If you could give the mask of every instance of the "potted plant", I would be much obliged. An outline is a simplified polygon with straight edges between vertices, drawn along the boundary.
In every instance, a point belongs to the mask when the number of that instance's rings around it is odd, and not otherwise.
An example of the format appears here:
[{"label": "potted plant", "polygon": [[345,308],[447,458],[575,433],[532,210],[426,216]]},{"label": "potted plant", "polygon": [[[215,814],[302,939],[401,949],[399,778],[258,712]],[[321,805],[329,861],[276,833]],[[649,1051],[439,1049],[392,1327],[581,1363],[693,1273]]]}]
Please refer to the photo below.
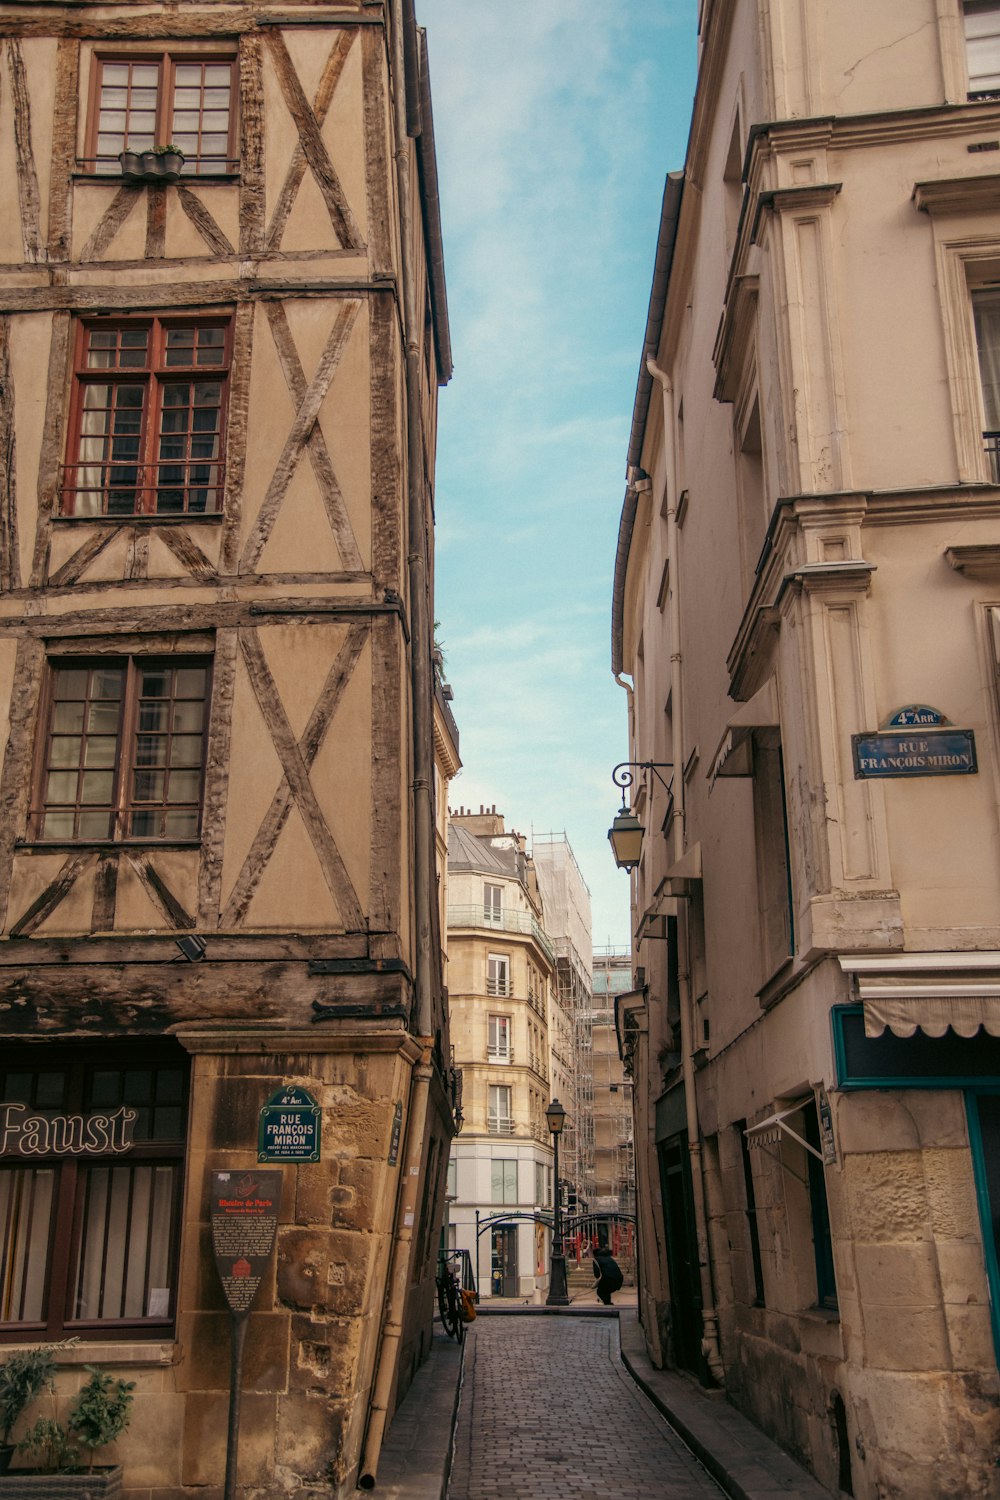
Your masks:
[{"label": "potted plant", "polygon": [[141,157],[141,167],[143,176],[146,181],[176,182],[181,174],[185,159],[184,154],[177,145],[170,144],[142,152]]},{"label": "potted plant", "polygon": [[126,149],[119,153],[119,158],[122,176],[127,182],[139,183],[144,180],[141,153]]},{"label": "potted plant", "polygon": [[56,1367],[52,1345],[16,1351],[0,1365],[0,1474],[8,1470],[15,1447],[11,1440],[12,1431],[23,1413],[52,1382]]},{"label": "potted plant", "polygon": [[[115,1441],[128,1426],[134,1384],[108,1374],[97,1367],[87,1365],[88,1379],[73,1399],[65,1424],[51,1417],[40,1417],[16,1446],[33,1462],[31,1467],[0,1473],[0,1500],[115,1500],[122,1490],[122,1465],[94,1466],[96,1451]],[[50,1377],[47,1385],[53,1390]]]}]

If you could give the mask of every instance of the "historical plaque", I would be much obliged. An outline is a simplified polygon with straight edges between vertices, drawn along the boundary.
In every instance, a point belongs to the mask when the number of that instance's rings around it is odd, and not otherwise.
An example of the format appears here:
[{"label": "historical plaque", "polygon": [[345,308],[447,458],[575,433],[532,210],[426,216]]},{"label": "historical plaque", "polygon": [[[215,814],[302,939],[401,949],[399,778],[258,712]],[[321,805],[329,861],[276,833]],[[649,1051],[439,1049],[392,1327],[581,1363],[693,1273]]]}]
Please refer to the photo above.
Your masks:
[{"label": "historical plaque", "polygon": [[229,1307],[235,1316],[248,1315],[274,1249],[282,1180],[281,1171],[255,1171],[212,1172],[211,1187],[211,1216],[213,1247],[217,1269]]},{"label": "historical plaque", "polygon": [[260,1111],[258,1131],[258,1162],[317,1162],[320,1158],[321,1126],[321,1109],[315,1098],[304,1088],[288,1085],[274,1093]]}]

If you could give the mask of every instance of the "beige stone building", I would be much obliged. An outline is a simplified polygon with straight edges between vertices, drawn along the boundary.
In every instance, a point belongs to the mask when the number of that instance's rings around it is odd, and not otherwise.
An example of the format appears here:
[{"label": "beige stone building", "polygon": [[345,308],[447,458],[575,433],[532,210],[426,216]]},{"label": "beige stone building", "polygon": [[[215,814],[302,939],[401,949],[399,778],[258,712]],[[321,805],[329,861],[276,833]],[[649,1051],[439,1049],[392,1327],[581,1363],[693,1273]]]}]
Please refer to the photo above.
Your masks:
[{"label": "beige stone building", "polygon": [[[223,1172],[249,1193],[262,1166],[280,1173],[276,1245],[247,1322],[238,1494],[346,1493],[376,1469],[383,1428],[430,1339],[435,1259],[452,1118],[437,906],[434,791],[457,767],[457,741],[442,711],[435,729],[431,620],[435,405],[450,359],[425,42],[403,0],[240,4],[0,4],[0,717],[0,1104],[0,1340],[13,1345],[76,1337],[59,1384],[67,1392],[88,1360],[137,1383],[132,1428],[111,1455],[123,1461],[126,1497],[219,1495],[225,1474],[231,1316],[213,1262],[210,1173]],[[313,1100],[312,1151],[300,1158],[258,1130],[262,1106],[287,1087]]]},{"label": "beige stone building", "polygon": [[592,1000],[590,1019],[593,1135],[594,1144],[593,1193],[590,1206],[595,1213],[635,1213],[635,1178],[632,1083],[625,1073],[618,1047],[615,1011],[617,996],[632,990],[631,953],[599,948],[593,953]]},{"label": "beige stone building", "polygon": [[590,894],[566,833],[533,833],[532,852],[543,901],[545,928],[556,954],[556,973],[551,995],[549,1014],[552,1090],[567,1111],[560,1142],[560,1178],[565,1184],[564,1201],[571,1216],[583,1210],[592,1200],[594,1189],[594,1121],[591,1024],[592,986],[592,927]]},{"label": "beige stone building", "polygon": [[447,934],[451,1036],[456,1066],[462,1074],[462,1133],[452,1144],[449,1172],[449,1233],[451,1247],[469,1251],[480,1295],[543,1301],[549,1285],[550,1231],[542,1216],[551,1216],[554,1189],[552,1145],[544,1113],[558,1080],[569,1077],[553,1037],[555,953],[546,931],[537,875],[524,836],[505,828],[504,817],[493,809],[473,813],[462,808],[449,815],[448,906]]},{"label": "beige stone building", "polygon": [[628,690],[634,811],[646,834],[633,882],[634,987],[619,1003],[623,1049],[634,1078],[644,1326],[652,1354],[715,1381],[831,1489],[872,1500],[997,1494],[1000,1157],[1000,716],[1000,491],[997,472],[1000,225],[1000,7],[985,0],[843,0],[836,7],[785,0],[704,0],[699,9],[699,75],[686,163],[666,183],[631,435],[614,586],[613,667]]}]

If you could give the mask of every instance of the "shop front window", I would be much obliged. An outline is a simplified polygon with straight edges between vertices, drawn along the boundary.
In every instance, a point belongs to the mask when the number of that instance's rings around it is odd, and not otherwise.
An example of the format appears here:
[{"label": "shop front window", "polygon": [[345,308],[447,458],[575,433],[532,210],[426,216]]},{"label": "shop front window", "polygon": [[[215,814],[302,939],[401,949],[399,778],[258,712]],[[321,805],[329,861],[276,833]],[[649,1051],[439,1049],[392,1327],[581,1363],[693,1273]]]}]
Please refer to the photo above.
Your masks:
[{"label": "shop front window", "polygon": [[75,1332],[90,1337],[119,1336],[125,1329],[148,1330],[158,1337],[169,1333],[174,1315],[187,1097],[187,1060],[172,1049],[130,1049],[118,1059],[105,1047],[100,1052],[80,1049],[73,1057],[54,1051],[43,1062],[11,1052],[0,1070],[0,1336],[15,1340],[36,1337],[59,1339]]}]

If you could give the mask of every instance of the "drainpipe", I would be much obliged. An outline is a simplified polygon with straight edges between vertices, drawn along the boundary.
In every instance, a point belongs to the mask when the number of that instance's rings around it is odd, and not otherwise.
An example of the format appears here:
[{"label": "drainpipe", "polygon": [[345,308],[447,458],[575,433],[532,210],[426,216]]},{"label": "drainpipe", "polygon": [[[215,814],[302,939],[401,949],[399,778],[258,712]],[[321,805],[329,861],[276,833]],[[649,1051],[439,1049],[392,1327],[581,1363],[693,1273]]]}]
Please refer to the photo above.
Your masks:
[{"label": "drainpipe", "polygon": [[430,1084],[433,1072],[430,1042],[425,1040],[419,1060],[411,1076],[410,1101],[394,1238],[387,1287],[386,1308],[372,1389],[366,1434],[359,1470],[358,1488],[374,1489],[381,1448],[389,1414],[389,1401],[397,1366],[409,1277],[410,1259],[417,1213]]},{"label": "drainpipe", "polygon": [[411,1078],[410,1106],[384,1315],[358,1482],[360,1488],[374,1488],[399,1354],[420,1185],[424,1169],[423,1150],[432,1074],[434,967],[431,906],[434,896],[434,860],[432,712],[432,654],[426,509],[421,422],[420,356],[412,247],[411,182],[409,136],[420,131],[413,104],[418,82],[411,72],[410,106],[408,122],[406,54],[417,56],[412,0],[390,0],[391,33],[389,37],[399,221],[407,430],[408,583],[409,588],[413,763],[412,799],[414,848],[415,1008],[413,1023],[423,1052]]},{"label": "drainpipe", "polygon": [[[411,0],[391,0],[393,65],[398,83],[393,90],[396,175],[399,209],[407,429],[408,566],[412,680],[414,861],[416,936],[415,969],[416,993],[415,1031],[421,1036],[432,1036],[434,979],[431,908],[433,896],[434,836],[433,806],[432,647],[430,613],[426,491],[423,464],[419,330],[423,327],[417,315],[412,243],[410,147],[407,124],[405,50],[409,22],[410,50],[416,58],[416,39]],[[416,120],[410,133],[419,133]]]},{"label": "drainpipe", "polygon": [[[690,936],[687,911],[679,904],[678,984],[681,1027],[681,1046],[688,1143],[692,1183],[703,1322],[702,1353],[713,1379],[722,1384],[725,1373],[719,1342],[718,1316],[715,1305],[710,1245],[708,1234],[703,1155],[695,1089],[694,1039],[695,1027],[694,1004],[690,983]],[[676,787],[672,825],[673,861],[683,857],[686,845],[684,702],[682,672],[676,496],[676,474],[671,472],[669,488],[672,501],[667,510],[667,552],[672,576],[669,599],[672,681],[672,757]],[[673,466],[673,386],[666,372],[648,355],[645,367],[661,386],[664,438],[669,473]]]},{"label": "drainpipe", "polygon": [[615,683],[625,691],[627,696],[627,708],[628,722],[629,744],[633,744],[634,716],[634,686],[626,680],[622,674],[613,673]]}]

